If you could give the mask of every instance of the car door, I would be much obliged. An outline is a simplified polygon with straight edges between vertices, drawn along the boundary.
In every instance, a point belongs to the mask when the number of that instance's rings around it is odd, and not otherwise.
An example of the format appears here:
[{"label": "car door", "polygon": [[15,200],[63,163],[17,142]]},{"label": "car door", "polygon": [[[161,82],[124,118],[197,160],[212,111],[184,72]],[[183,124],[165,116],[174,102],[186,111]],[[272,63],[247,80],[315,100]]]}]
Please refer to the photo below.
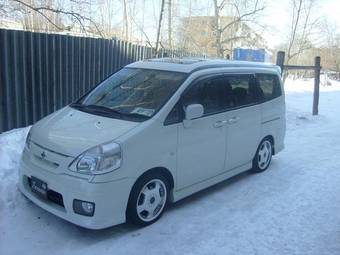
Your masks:
[{"label": "car door", "polygon": [[231,93],[233,97],[234,106],[229,109],[227,119],[227,147],[226,166],[228,170],[230,170],[248,163],[253,159],[260,141],[261,129],[261,105],[257,103],[259,98],[259,91],[256,85],[255,76],[252,74],[240,74],[236,75],[230,75],[226,77],[232,89]]},{"label": "car door", "polygon": [[225,167],[226,145],[226,118],[227,114],[221,99],[221,80],[217,77],[209,77],[193,83],[186,92],[182,95],[181,102],[183,109],[191,104],[202,104],[204,108],[204,115],[199,118],[191,120],[189,124],[180,123],[178,129],[177,171],[177,181],[179,189],[192,185],[213,177],[224,171]]}]

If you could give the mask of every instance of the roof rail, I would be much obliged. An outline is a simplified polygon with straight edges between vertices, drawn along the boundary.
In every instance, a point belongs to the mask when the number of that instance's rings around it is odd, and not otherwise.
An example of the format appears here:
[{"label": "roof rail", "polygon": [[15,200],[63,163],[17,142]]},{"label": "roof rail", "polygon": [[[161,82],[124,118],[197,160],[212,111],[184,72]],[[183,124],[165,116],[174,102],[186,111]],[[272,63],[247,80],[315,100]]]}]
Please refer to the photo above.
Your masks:
[{"label": "roof rail", "polygon": [[280,71],[280,67],[272,64],[265,64],[247,63],[248,62],[242,63],[233,63],[231,62],[227,64],[220,63],[210,64],[199,66],[193,69],[190,73],[191,73],[202,70],[213,68],[233,67],[246,67],[263,68],[271,68],[276,69],[279,73]]}]

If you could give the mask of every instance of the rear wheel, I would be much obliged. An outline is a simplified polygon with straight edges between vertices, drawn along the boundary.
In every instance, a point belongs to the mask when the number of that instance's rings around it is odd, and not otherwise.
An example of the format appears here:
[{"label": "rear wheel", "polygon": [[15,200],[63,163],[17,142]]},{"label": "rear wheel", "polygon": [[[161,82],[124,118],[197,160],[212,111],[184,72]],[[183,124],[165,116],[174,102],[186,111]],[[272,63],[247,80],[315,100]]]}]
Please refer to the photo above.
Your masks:
[{"label": "rear wheel", "polygon": [[271,139],[267,138],[266,138],[262,140],[258,148],[255,156],[253,160],[253,162],[252,171],[257,173],[265,171],[269,166],[271,162],[273,149],[272,143]]},{"label": "rear wheel", "polygon": [[136,182],[131,192],[128,205],[127,212],[127,218],[133,223],[137,225],[144,226],[150,225],[159,219],[164,211],[168,201],[169,185],[167,179],[163,175],[157,174],[152,175],[143,177]]}]

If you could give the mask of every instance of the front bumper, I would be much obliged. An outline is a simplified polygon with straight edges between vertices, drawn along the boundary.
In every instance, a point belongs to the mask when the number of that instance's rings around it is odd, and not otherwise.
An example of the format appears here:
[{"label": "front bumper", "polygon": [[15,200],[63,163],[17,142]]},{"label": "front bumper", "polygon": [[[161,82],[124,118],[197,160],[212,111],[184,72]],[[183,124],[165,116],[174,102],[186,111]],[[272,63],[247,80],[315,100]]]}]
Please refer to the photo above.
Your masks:
[{"label": "front bumper", "polygon": [[[125,213],[130,191],[134,182],[133,178],[126,178],[104,183],[92,183],[87,179],[82,179],[78,177],[71,176],[64,173],[54,173],[50,172],[22,159],[20,163],[19,178],[19,189],[29,199],[42,208],[68,221],[80,226],[91,229],[101,229],[125,222]],[[47,183],[49,189],[62,195],[63,205],[45,199],[32,192],[28,179],[32,176],[38,178]],[[73,199],[77,199],[95,203],[95,211],[92,217],[76,214],[73,210]]]}]

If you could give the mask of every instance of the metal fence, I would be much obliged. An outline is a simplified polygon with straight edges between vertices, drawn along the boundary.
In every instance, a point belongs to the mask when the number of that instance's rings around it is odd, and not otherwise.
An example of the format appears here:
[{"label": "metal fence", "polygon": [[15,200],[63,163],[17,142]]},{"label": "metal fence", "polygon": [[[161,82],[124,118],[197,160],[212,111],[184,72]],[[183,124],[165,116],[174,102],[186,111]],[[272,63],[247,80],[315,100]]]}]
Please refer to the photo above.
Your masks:
[{"label": "metal fence", "polygon": [[[59,109],[73,101],[111,74],[127,64],[139,60],[152,57],[154,53],[152,48],[134,44],[124,41],[71,36],[65,35],[39,33],[0,29],[0,133],[15,128],[26,126],[32,124],[43,117]],[[162,49],[159,53],[159,57],[166,56],[198,56],[177,50],[171,51]]]}]

